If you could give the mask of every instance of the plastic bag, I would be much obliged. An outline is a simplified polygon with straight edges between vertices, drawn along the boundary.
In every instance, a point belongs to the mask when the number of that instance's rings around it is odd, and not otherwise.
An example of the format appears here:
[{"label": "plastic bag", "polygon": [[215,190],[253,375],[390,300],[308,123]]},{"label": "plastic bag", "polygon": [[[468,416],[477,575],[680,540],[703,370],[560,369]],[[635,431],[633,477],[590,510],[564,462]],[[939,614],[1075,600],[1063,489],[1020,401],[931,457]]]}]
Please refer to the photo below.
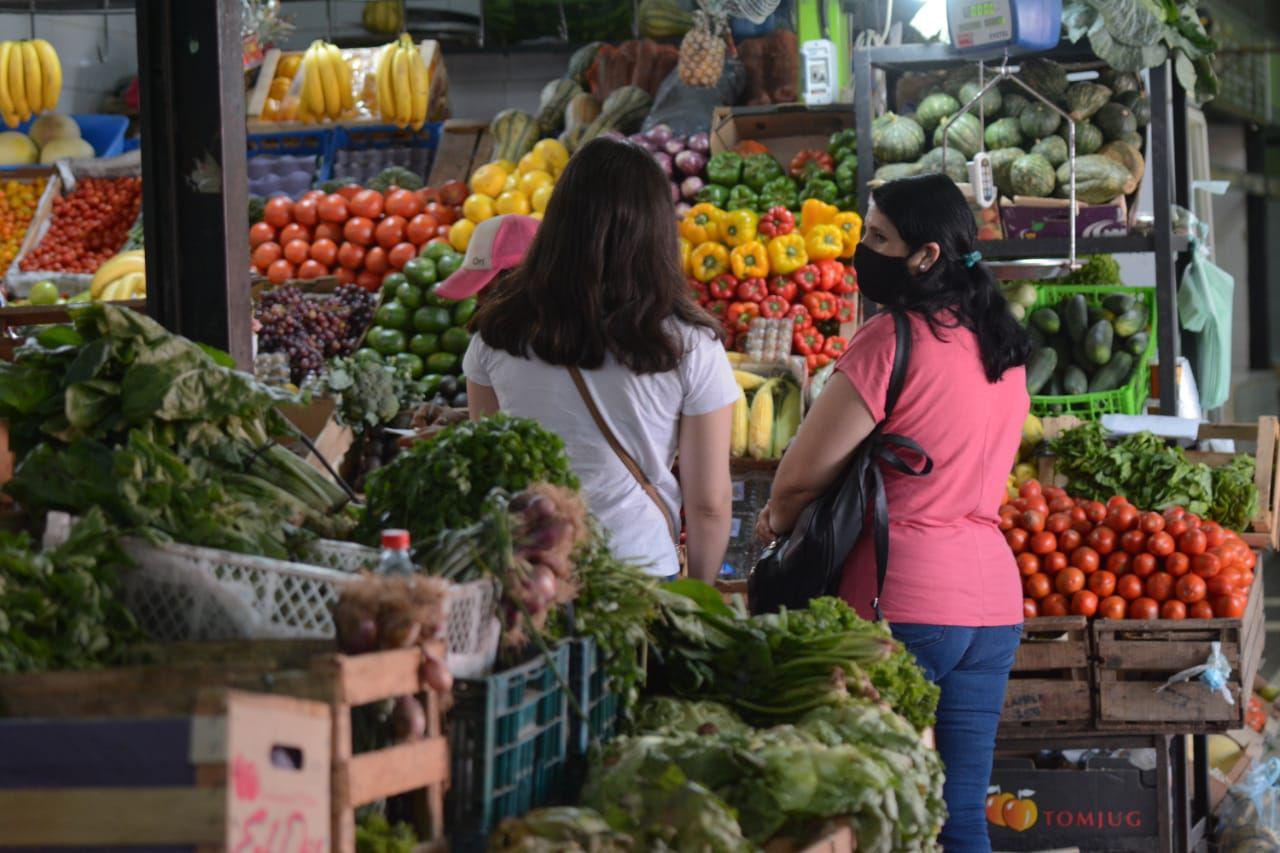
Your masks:
[{"label": "plastic bag", "polygon": [[1204,242],[1207,234],[1206,225],[1193,217],[1191,221],[1191,237],[1192,259],[1184,273],[1178,295],[1178,309],[1183,329],[1199,334],[1199,342],[1193,367],[1198,380],[1201,406],[1205,412],[1222,406],[1228,398],[1231,385],[1231,338],[1234,278],[1209,259],[1208,249]]},{"label": "plastic bag", "polygon": [[1272,758],[1251,768],[1240,784],[1232,788],[1219,811],[1220,836],[1218,849],[1223,853],[1253,853],[1257,851],[1272,851],[1280,849],[1280,788],[1276,787],[1280,779],[1280,758]]},{"label": "plastic bag", "polygon": [[663,123],[669,125],[676,135],[687,136],[699,132],[709,132],[714,109],[718,106],[736,104],[745,87],[746,73],[742,63],[735,59],[727,59],[720,78],[715,87],[692,87],[681,83],[677,68],[671,71],[658,89],[653,106],[643,125],[644,130]]}]

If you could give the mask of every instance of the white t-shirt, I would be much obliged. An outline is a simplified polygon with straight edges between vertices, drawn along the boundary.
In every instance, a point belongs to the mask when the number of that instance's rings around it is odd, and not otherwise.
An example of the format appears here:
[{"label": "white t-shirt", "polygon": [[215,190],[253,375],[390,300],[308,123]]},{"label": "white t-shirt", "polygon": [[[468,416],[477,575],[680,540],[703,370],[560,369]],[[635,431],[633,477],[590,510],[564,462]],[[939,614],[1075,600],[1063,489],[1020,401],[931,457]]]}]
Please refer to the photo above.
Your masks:
[{"label": "white t-shirt", "polygon": [[[678,572],[678,561],[668,526],[660,511],[608,445],[564,367],[550,365],[537,358],[523,358],[492,348],[475,334],[462,364],[468,380],[494,389],[502,412],[535,420],[563,438],[589,508],[611,534],[614,554],[645,566],[653,575],[670,576]],[[610,353],[600,369],[582,372],[596,404],[623,448],[633,457],[666,502],[672,520],[678,519],[681,505],[680,486],[671,469],[676,457],[680,416],[708,414],[736,402],[738,390],[724,349],[709,331],[680,324],[686,342],[685,354],[677,368],[667,373],[638,375],[621,365]]]}]

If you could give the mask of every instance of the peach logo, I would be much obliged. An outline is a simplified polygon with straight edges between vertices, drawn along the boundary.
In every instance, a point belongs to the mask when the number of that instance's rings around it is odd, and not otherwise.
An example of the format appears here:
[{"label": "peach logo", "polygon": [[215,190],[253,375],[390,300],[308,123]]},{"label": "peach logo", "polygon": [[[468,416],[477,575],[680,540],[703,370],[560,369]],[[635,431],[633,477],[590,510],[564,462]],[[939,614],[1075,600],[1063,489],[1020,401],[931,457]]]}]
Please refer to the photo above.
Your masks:
[{"label": "peach logo", "polygon": [[988,791],[985,808],[989,823],[1018,832],[1023,832],[1035,826],[1040,813],[1035,802],[1031,798],[1036,792],[1029,789],[1020,790],[1016,793],[1002,792],[1000,786],[992,786]]}]

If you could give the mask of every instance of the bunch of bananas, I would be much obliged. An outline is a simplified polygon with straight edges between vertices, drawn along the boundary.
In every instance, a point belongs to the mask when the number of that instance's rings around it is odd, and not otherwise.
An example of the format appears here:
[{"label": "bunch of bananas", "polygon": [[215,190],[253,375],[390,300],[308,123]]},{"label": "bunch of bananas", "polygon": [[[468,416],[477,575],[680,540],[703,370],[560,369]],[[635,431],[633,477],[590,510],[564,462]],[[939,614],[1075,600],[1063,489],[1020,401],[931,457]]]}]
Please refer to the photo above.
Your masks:
[{"label": "bunch of bananas", "polygon": [[34,114],[54,109],[58,103],[62,80],[62,74],[59,59],[51,44],[42,38],[29,40],[0,42],[0,115],[8,127],[14,128]]},{"label": "bunch of bananas", "polygon": [[426,121],[430,88],[428,69],[418,47],[407,33],[402,33],[397,41],[385,45],[378,60],[376,72],[378,105],[383,119],[402,128],[420,129]]},{"label": "bunch of bananas", "polygon": [[145,298],[146,294],[146,284],[144,250],[138,249],[119,253],[101,266],[94,275],[89,290],[89,298],[95,301],[110,301]]},{"label": "bunch of bananas", "polygon": [[734,375],[739,387],[739,397],[734,406],[731,440],[731,456],[749,456],[754,459],[778,459],[798,430],[802,413],[801,388],[789,377],[776,377],[768,379],[750,371],[735,369]]},{"label": "bunch of bananas", "polygon": [[316,39],[304,54],[300,71],[302,75],[298,116],[303,122],[314,123],[324,119],[337,120],[345,112],[354,109],[354,96],[351,70],[337,46]]}]

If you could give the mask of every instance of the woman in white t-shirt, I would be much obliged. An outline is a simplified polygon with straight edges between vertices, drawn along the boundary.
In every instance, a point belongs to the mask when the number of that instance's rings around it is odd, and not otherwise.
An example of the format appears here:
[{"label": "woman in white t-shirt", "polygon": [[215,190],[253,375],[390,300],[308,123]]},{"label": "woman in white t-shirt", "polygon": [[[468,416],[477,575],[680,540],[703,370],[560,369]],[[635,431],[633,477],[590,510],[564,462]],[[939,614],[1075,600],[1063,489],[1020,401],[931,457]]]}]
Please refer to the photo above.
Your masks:
[{"label": "woman in white t-shirt", "polygon": [[[669,578],[678,572],[675,532],[684,506],[689,573],[709,582],[718,574],[727,544],[731,518],[731,485],[728,465],[732,406],[739,394],[714,319],[691,302],[679,258],[667,178],[646,151],[628,143],[599,138],[576,152],[558,181],[537,234],[522,263],[502,277],[476,316],[474,338],[463,362],[473,419],[500,411],[534,419],[563,438],[590,509],[611,534],[615,554],[644,564],[652,574]],[[671,472],[678,452],[680,478]],[[575,368],[583,380],[581,390],[575,385]]]}]

